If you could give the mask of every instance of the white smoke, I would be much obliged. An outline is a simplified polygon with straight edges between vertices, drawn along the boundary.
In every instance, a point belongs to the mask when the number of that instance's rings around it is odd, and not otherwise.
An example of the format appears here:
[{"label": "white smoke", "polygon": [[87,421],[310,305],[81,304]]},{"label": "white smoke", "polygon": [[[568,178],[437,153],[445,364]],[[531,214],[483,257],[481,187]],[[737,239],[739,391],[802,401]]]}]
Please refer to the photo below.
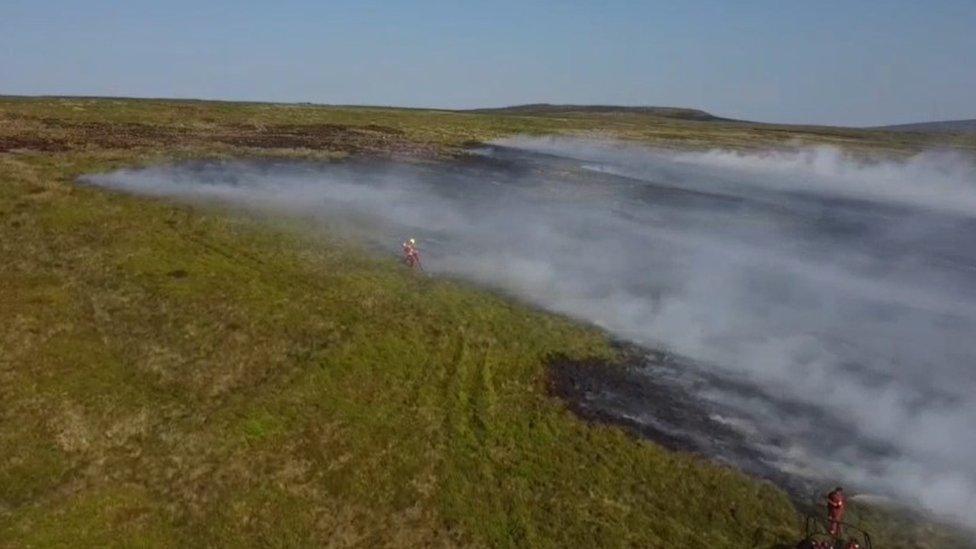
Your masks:
[{"label": "white smoke", "polygon": [[703,152],[654,151],[640,146],[605,141],[551,137],[547,138],[515,137],[499,140],[498,144],[535,152],[564,156],[606,164],[594,168],[637,178],[649,177],[666,182],[673,174],[680,178],[690,172],[698,176],[700,181],[688,182],[697,188],[714,188],[723,175],[731,170],[741,175],[753,175],[754,179],[736,181],[739,193],[752,186],[762,189],[813,193],[902,204],[970,215],[976,212],[976,182],[973,178],[976,167],[972,157],[957,151],[928,151],[901,161],[862,159],[837,147],[821,146],[796,149],[749,152],[716,149]]},{"label": "white smoke", "polygon": [[976,328],[976,166],[969,158],[947,153],[924,154],[903,160],[862,162],[831,148],[749,154],[724,151],[674,153],[596,141],[517,138],[483,152],[492,161],[444,167],[222,164],[124,171],[88,178],[95,184],[140,193],[312,216],[394,246],[403,236],[418,235],[429,271],[462,276],[506,291],[553,310],[581,318],[637,343],[670,349],[761,389],[762,393],[816,410],[818,417],[786,418],[771,404],[710,390],[701,395],[743,410],[751,429],[790,438],[779,459],[784,470],[813,470],[920,503],[937,512],[976,526]]}]

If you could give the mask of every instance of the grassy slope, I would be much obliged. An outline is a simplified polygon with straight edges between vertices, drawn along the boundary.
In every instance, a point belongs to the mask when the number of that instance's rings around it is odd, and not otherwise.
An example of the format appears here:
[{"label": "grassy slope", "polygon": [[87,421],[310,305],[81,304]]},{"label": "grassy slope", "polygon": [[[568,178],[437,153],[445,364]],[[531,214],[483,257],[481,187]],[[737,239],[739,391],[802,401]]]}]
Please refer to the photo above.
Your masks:
[{"label": "grassy slope", "polygon": [[[297,237],[288,225],[261,224],[235,213],[205,211],[75,186],[72,179],[82,173],[179,157],[261,154],[331,158],[360,153],[447,157],[465,142],[517,132],[540,133],[603,129],[663,144],[704,142],[704,127],[660,120],[506,117],[435,112],[140,101],[0,100],[0,505],[0,545],[450,545],[635,545],[667,547],[742,547],[788,540],[796,525],[795,511],[781,492],[728,470],[633,439],[616,429],[584,425],[545,394],[544,357],[556,351],[575,356],[609,354],[602,334],[455,283],[414,277],[389,259],[367,257],[346,243]],[[717,142],[734,142],[745,129],[709,129]],[[783,137],[770,132],[758,140],[779,143]],[[864,142],[895,138],[864,133]]]}]

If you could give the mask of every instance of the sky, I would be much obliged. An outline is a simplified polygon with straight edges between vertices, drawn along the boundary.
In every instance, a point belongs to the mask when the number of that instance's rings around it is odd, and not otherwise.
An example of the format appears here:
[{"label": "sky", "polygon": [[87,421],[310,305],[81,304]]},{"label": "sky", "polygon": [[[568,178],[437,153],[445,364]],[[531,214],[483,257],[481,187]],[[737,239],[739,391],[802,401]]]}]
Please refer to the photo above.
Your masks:
[{"label": "sky", "polygon": [[842,125],[875,125],[976,117],[976,0],[820,0],[813,2],[770,0],[712,1],[441,1],[352,1],[280,0],[273,2],[206,0],[143,1],[1,0],[0,5],[0,94],[165,97],[451,108],[493,107],[535,102],[696,107],[723,116],[761,121]]}]

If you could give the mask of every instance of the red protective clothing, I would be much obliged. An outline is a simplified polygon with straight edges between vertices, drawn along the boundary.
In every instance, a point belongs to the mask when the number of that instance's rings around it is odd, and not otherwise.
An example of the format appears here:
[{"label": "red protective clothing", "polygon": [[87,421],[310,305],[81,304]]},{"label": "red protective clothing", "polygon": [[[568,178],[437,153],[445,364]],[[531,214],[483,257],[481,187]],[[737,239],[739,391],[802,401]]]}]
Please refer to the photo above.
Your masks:
[{"label": "red protective clothing", "polygon": [[416,268],[420,267],[420,257],[418,249],[412,244],[406,241],[403,245],[404,261],[406,264],[412,268]]},{"label": "red protective clothing", "polygon": [[846,498],[842,490],[834,490],[827,495],[829,534],[835,537],[840,537],[842,534],[842,524],[846,507]]}]

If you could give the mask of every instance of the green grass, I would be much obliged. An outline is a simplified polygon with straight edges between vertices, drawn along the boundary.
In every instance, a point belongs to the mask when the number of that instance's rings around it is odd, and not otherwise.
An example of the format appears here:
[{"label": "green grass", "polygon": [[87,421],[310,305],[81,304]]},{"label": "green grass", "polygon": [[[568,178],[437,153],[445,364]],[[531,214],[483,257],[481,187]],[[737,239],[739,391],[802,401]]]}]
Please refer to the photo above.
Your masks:
[{"label": "green grass", "polygon": [[[422,277],[320,231],[300,237],[299,221],[269,222],[230,212],[203,210],[78,186],[72,180],[82,173],[181,158],[265,154],[335,158],[350,154],[413,154],[428,160],[450,157],[466,142],[513,133],[577,132],[608,126],[634,139],[633,121],[492,116],[443,112],[234,104],[52,99],[0,101],[0,143],[21,143],[0,156],[0,546],[526,546],[767,547],[792,541],[800,523],[784,493],[738,472],[641,441],[615,428],[584,424],[546,393],[545,360],[555,352],[574,357],[613,355],[603,333],[459,283]],[[223,143],[216,138],[265,137],[291,124],[393,128],[326,139],[301,152],[260,140],[261,147]],[[641,121],[643,132],[678,131],[675,121]],[[151,128],[127,138],[131,123]],[[719,127],[715,140],[732,139]],[[706,131],[691,124],[687,136]]]}]

